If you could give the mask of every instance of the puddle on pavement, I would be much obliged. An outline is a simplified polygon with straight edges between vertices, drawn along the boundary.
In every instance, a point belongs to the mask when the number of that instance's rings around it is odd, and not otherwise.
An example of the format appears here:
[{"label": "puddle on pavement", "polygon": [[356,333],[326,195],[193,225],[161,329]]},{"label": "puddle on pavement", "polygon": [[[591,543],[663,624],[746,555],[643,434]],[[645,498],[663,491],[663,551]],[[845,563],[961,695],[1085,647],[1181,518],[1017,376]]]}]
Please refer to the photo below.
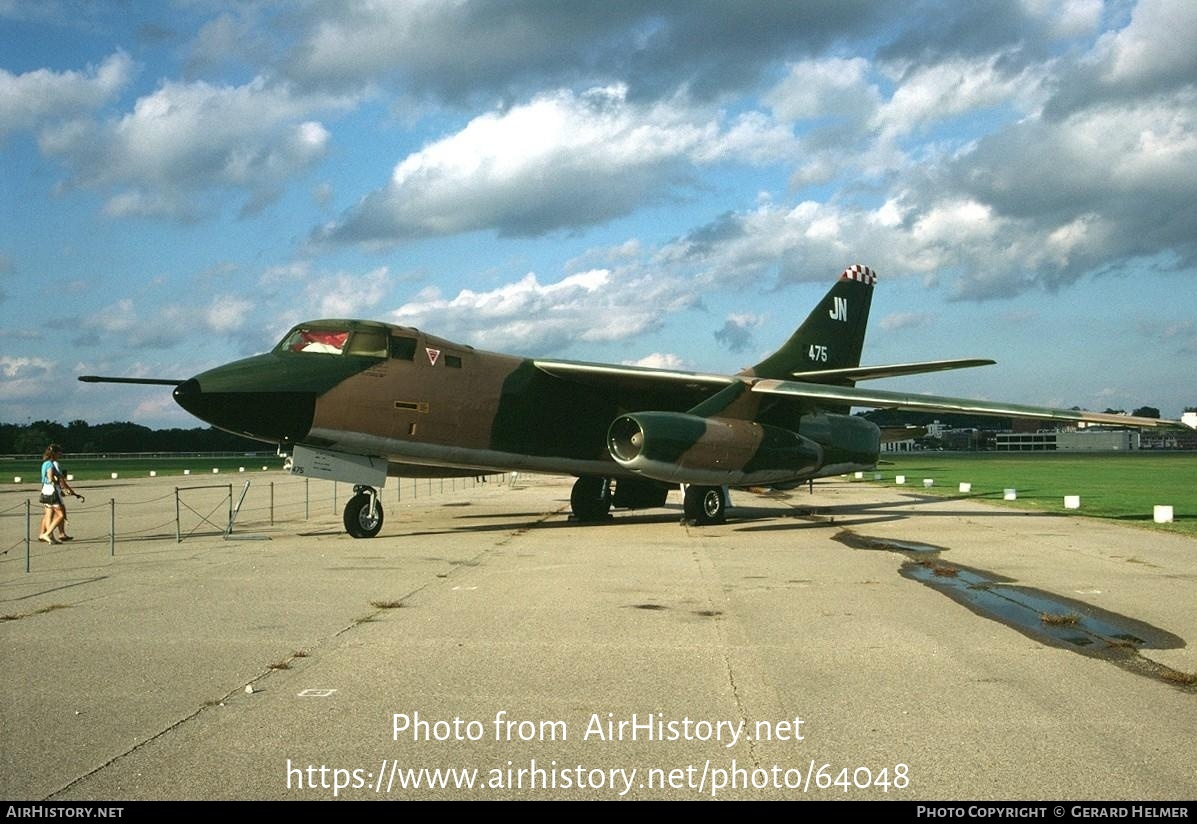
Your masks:
[{"label": "puddle on pavement", "polygon": [[1193,675],[1179,672],[1142,656],[1139,649],[1175,649],[1185,646],[1183,639],[1158,628],[1080,601],[1012,583],[1010,579],[988,572],[945,562],[939,556],[948,549],[932,545],[861,535],[845,530],[834,536],[835,540],[855,549],[890,551],[903,555],[908,559],[899,570],[901,575],[936,589],[977,614],[998,621],[1035,640],[1112,662],[1126,670],[1196,692]]}]

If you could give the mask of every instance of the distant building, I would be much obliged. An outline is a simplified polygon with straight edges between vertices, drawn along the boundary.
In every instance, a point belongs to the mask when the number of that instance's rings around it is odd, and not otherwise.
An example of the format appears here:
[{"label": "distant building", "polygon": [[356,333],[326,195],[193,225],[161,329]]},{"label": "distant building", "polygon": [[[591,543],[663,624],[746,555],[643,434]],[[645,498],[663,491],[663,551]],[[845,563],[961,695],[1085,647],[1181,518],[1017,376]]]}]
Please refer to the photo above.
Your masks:
[{"label": "distant building", "polygon": [[1057,450],[1057,437],[1059,433],[1055,431],[1041,431],[1032,433],[1018,432],[1000,432],[995,434],[994,447],[995,451],[1006,452],[1016,452],[1033,451],[1037,452]]},{"label": "distant building", "polygon": [[1185,429],[1173,428],[1152,430],[1143,433],[1141,447],[1143,449],[1172,450],[1197,450],[1197,410],[1186,410],[1181,417],[1181,421],[1191,428]]},{"label": "distant building", "polygon": [[1140,448],[1141,434],[1135,430],[1090,430],[1084,431],[1043,431],[1032,433],[995,433],[994,451],[1012,452],[1033,451],[1084,452],[1134,451]]}]

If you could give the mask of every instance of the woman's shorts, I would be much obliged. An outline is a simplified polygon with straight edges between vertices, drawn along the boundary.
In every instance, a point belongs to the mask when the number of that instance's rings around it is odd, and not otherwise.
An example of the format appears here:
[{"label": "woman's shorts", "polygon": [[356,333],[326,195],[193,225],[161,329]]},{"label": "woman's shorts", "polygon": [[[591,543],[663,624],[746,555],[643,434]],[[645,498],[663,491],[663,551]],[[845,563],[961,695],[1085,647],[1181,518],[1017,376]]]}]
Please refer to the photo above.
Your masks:
[{"label": "woman's shorts", "polygon": [[52,494],[44,494],[40,495],[40,502],[44,505],[55,507],[61,507],[63,504],[60,493],[56,491]]}]

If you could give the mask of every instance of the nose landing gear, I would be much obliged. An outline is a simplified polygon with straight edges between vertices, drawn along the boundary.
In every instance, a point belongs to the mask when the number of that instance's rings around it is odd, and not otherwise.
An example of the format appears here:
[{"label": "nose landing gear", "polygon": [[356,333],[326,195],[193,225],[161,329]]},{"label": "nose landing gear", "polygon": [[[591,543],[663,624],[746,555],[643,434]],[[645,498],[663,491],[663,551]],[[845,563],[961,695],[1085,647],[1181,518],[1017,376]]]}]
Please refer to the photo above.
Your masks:
[{"label": "nose landing gear", "polygon": [[346,505],[343,518],[345,529],[353,538],[373,538],[380,532],[384,519],[383,510],[376,488],[357,484],[354,488],[355,493]]}]

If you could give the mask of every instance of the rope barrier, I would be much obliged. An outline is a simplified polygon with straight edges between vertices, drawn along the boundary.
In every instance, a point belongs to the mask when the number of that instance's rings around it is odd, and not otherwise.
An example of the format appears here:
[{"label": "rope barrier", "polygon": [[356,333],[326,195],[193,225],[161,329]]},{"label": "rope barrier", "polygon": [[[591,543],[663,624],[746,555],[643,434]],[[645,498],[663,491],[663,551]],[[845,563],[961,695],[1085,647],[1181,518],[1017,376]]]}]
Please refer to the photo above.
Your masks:
[{"label": "rope barrier", "polygon": [[[235,518],[240,526],[283,523],[307,520],[318,512],[327,511],[327,489],[311,488],[310,479],[290,476],[282,480],[271,480],[268,486],[243,487],[234,513],[233,484],[206,484],[174,488],[164,494],[133,500],[110,500],[89,504],[67,499],[69,523],[92,535],[68,543],[45,545],[37,541],[36,519],[40,519],[43,509],[35,494],[0,508],[0,564],[9,569],[8,565],[24,560],[26,573],[30,572],[30,560],[66,557],[73,551],[108,544],[114,558],[117,543],[168,537],[173,531],[178,542],[201,533],[205,526],[228,537]],[[437,495],[480,488],[475,477],[438,479],[414,478],[392,479],[399,504],[415,503]],[[130,529],[129,521],[144,516],[142,508],[168,500],[176,497],[176,517]],[[223,490],[219,500],[207,510],[207,502],[190,504],[178,496],[194,490]],[[349,494],[350,484],[330,486],[336,506],[342,504]],[[199,522],[184,533],[181,522],[184,510],[198,518]],[[507,474],[486,476],[496,486],[511,485]],[[216,513],[228,508],[228,523],[216,522]],[[118,520],[125,522],[118,529]]]}]

